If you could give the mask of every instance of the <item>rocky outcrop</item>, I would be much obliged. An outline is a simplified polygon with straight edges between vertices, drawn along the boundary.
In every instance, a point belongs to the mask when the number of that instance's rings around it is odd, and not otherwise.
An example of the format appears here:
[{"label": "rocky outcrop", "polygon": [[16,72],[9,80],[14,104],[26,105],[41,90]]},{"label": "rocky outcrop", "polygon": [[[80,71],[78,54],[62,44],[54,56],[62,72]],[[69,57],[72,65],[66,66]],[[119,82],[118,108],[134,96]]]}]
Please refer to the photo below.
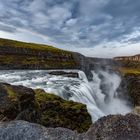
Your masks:
[{"label": "rocky outcrop", "polygon": [[111,115],[100,119],[91,126],[89,130],[85,133],[81,134],[79,134],[76,132],[69,129],[63,128],[47,128],[40,125],[27,122],[23,121],[16,121],[6,122],[0,123],[0,139],[5,140],[40,140],[38,139],[45,140],[139,140],[140,136],[140,117],[136,115],[130,114],[129,114],[125,116],[119,115]]},{"label": "rocky outcrop", "polygon": [[67,51],[56,48],[51,46],[38,44],[15,41],[4,39],[0,39],[0,69],[63,69],[61,68],[69,69],[78,68],[80,64],[78,62],[74,57],[72,52]]},{"label": "rocky outcrop", "polygon": [[74,52],[67,51],[56,48],[51,46],[39,44],[29,43],[22,42],[5,39],[0,39],[0,69],[4,69],[2,70],[9,69],[80,69],[86,72],[88,72],[89,68],[89,63],[85,56],[82,55],[78,53]]},{"label": "rocky outcrop", "polygon": [[63,127],[78,131],[79,132],[83,132],[87,130],[90,126],[92,122],[91,123],[91,118],[87,111],[86,105],[81,104],[70,101],[66,101],[55,95],[46,93],[42,90],[40,89],[32,90],[32,89],[21,86],[13,86],[8,84],[2,83],[0,83],[0,120],[3,121],[19,120],[23,120],[40,124],[49,127]]},{"label": "rocky outcrop", "polygon": [[112,115],[105,117],[104,117],[100,119],[91,126],[91,127],[86,134],[87,135],[89,140],[94,140],[92,139],[99,140],[139,140],[140,138],[140,117],[136,115],[130,114],[129,114],[125,116],[119,115]]},{"label": "rocky outcrop", "polygon": [[124,76],[124,80],[125,82],[128,95],[130,96],[134,106],[140,106],[140,75],[138,74],[125,74]]},{"label": "rocky outcrop", "polygon": [[78,72],[72,72],[58,71],[52,71],[47,74],[54,75],[67,77],[78,78],[79,76],[78,77]]},{"label": "rocky outcrop", "polygon": [[123,60],[128,61],[126,60],[135,61],[140,61],[140,54],[133,56],[125,56],[119,57],[115,57],[114,60]]},{"label": "rocky outcrop", "polygon": [[119,67],[122,67],[126,69],[126,68],[129,69],[140,69],[140,55],[136,55],[134,56],[120,57],[115,57],[114,60],[115,61],[121,66]]},{"label": "rocky outcrop", "polygon": [[28,69],[32,70],[41,69],[45,70],[52,69],[79,69],[85,72],[86,73],[88,78],[92,77],[91,76],[91,74],[90,70],[93,69],[94,65],[94,61],[80,54],[81,53],[67,51],[56,48],[52,46],[44,45],[40,44],[28,43],[17,41],[10,40],[6,39],[0,39],[0,70],[21,69]]}]

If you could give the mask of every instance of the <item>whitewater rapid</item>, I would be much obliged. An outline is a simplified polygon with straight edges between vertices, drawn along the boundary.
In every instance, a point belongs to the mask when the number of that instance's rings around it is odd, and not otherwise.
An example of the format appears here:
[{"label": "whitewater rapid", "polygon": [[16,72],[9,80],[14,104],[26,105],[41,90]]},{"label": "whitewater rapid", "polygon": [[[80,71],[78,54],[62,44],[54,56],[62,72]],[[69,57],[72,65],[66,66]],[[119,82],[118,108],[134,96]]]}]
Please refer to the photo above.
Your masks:
[{"label": "whitewater rapid", "polygon": [[103,71],[102,70],[98,71],[92,71],[93,78],[89,82],[84,72],[76,70],[73,72],[78,72],[79,76],[79,78],[73,78],[60,76],[56,76],[48,74],[48,71],[42,70],[29,71],[19,70],[13,71],[15,70],[6,70],[8,71],[3,70],[5,71],[0,71],[0,82],[4,82],[9,83],[15,85],[21,85],[33,88],[35,89],[38,88],[44,89],[46,92],[55,94],[63,98],[64,99],[82,103],[87,105],[88,112],[90,113],[93,122],[99,119],[100,117],[105,116],[111,114],[125,114],[131,112],[132,108],[129,104],[129,102],[120,96],[123,93],[118,90],[121,82],[121,77],[117,74],[113,72]]}]

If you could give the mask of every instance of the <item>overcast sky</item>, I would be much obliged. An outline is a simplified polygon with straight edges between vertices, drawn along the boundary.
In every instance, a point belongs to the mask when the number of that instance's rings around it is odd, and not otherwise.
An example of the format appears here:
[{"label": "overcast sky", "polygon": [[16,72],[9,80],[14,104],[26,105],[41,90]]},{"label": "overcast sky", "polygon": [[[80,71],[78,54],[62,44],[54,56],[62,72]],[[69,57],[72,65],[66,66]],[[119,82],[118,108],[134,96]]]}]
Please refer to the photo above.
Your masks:
[{"label": "overcast sky", "polygon": [[0,0],[0,38],[8,38],[25,41],[32,42],[43,43],[53,45],[60,48],[68,50],[76,51],[88,56],[99,57],[111,57],[123,55],[132,55],[140,53],[140,0]]}]

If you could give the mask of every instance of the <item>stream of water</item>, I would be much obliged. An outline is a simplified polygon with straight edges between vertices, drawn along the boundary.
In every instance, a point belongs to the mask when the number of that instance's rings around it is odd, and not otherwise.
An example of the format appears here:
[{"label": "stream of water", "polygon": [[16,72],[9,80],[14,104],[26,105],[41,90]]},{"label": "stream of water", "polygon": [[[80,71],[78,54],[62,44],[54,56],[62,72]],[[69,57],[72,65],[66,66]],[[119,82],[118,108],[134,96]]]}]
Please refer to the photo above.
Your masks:
[{"label": "stream of water", "polygon": [[42,70],[36,70],[32,71],[26,70],[3,70],[5,71],[0,71],[0,82],[4,82],[9,83],[15,85],[21,85],[33,88],[39,88],[43,89],[47,92],[55,94],[67,100],[71,100],[82,103],[87,105],[88,112],[90,113],[93,122],[99,119],[100,117],[105,116],[111,114],[125,114],[130,112],[131,110],[131,105],[130,107],[128,101],[123,99],[119,96],[120,92],[118,94],[118,89],[120,85],[121,81],[121,79],[119,75],[115,73],[106,71],[97,71],[99,72],[92,71],[93,78],[89,82],[84,72],[76,70],[75,71],[79,73],[79,78],[73,78],[60,76],[56,76],[48,74],[48,71]]}]

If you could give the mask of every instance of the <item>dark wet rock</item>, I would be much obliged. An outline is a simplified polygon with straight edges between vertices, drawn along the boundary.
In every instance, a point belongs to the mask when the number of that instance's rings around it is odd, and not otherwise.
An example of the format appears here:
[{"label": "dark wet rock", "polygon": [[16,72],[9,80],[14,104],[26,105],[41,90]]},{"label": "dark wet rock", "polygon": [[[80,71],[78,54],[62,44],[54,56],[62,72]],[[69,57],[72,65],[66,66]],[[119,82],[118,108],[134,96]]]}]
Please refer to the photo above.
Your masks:
[{"label": "dark wet rock", "polygon": [[127,92],[129,96],[130,96],[134,106],[140,106],[140,75],[138,74],[125,74],[124,78],[126,85]]},{"label": "dark wet rock", "polygon": [[50,72],[49,73],[49,74],[54,75],[63,76],[67,77],[78,78],[78,73],[76,72],[72,72],[58,71],[52,71]]},{"label": "dark wet rock", "polygon": [[91,124],[91,118],[87,111],[86,105],[85,105],[71,101],[67,101],[55,95],[46,93],[46,92],[40,89],[35,90],[21,86],[14,86],[9,84],[1,83],[0,84],[0,120],[2,121],[19,120],[23,120],[27,121],[41,124],[48,127],[65,127],[73,130],[77,130],[79,132],[83,132],[87,131]]},{"label": "dark wet rock", "polygon": [[0,114],[4,116],[3,120],[10,120],[14,119],[17,115],[18,114],[23,111],[27,109],[29,109],[33,107],[34,105],[34,96],[35,94],[33,90],[22,86],[11,86],[10,84],[0,83]]}]

